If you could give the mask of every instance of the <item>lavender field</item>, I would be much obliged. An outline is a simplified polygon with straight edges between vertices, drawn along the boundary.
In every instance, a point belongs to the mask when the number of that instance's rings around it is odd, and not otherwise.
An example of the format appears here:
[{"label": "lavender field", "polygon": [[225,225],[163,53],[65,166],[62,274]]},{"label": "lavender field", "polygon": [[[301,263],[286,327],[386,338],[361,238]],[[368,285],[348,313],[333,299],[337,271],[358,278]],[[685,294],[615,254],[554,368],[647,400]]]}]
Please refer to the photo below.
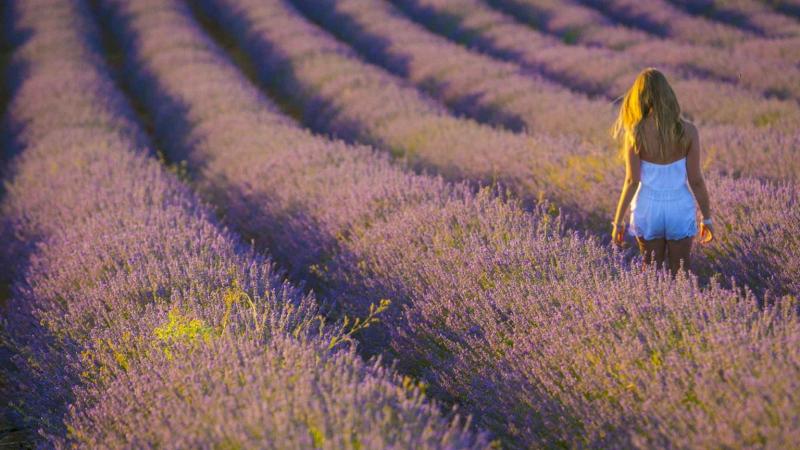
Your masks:
[{"label": "lavender field", "polygon": [[[0,359],[0,447],[73,448],[365,449],[558,448],[797,448],[800,432],[800,2],[785,0],[10,0],[0,3]],[[610,132],[621,97],[643,67],[662,69],[674,87],[684,113],[700,130],[703,169],[712,202],[716,239],[693,250],[691,273],[644,270],[634,246],[613,247],[607,233],[625,170]]]}]

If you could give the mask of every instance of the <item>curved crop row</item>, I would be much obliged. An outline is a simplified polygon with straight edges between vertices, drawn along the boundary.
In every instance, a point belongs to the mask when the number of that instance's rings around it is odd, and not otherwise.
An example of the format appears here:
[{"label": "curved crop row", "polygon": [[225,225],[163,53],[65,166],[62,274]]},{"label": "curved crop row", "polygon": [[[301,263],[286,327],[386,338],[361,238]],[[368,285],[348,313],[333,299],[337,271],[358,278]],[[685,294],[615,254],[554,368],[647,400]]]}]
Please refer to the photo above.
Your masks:
[{"label": "curved crop row", "polygon": [[[489,0],[493,6],[509,12],[540,30],[557,35],[567,44],[574,43],[591,46],[597,45],[623,51],[628,56],[639,62],[640,66],[669,66],[686,69],[690,72],[711,77],[782,98],[789,97],[800,98],[800,70],[786,59],[765,53],[761,49],[738,46],[720,47],[681,42],[675,39],[644,35],[637,39],[629,35],[637,31],[612,22],[598,11],[586,6],[554,0]],[[773,46],[776,40],[750,39],[751,43],[763,42]],[[511,52],[511,48],[501,48],[495,43],[496,53]],[[512,19],[504,17],[504,22],[513,23]],[[665,9],[656,9],[657,13],[664,14]],[[766,64],[775,70],[765,71]],[[470,14],[476,14],[473,6]],[[530,31],[524,35],[530,39]],[[501,23],[498,16],[496,23]]]},{"label": "curved crop row", "polygon": [[[604,48],[568,45],[553,37],[545,35],[507,15],[489,8],[479,0],[414,0],[409,2],[396,2],[396,5],[430,28],[453,39],[561,80],[573,89],[614,99],[624,94],[639,71],[648,65],[662,66],[671,76],[674,85],[683,102],[684,110],[704,122],[727,123],[750,127],[784,123],[789,129],[797,119],[798,110],[796,101],[763,98],[759,93],[738,88],[730,82],[738,81],[740,72],[743,79],[755,80],[757,90],[800,98],[798,83],[800,72],[791,63],[773,64],[778,69],[775,75],[765,77],[761,65],[754,62],[752,57],[740,58],[741,65],[729,58],[724,58],[720,52],[706,51],[692,53],[672,49],[669,43],[651,44],[642,49],[619,52]],[[704,79],[710,73],[727,82]],[[701,78],[694,76],[693,72],[700,72]]]},{"label": "curved crop row", "polygon": [[[406,107],[419,104],[419,94],[383,71],[360,60],[345,46],[307,21],[289,3],[273,0],[259,4],[223,4],[214,14],[260,66],[258,76],[284,94],[285,100],[301,111],[304,120],[315,128],[366,141],[407,156],[422,167],[435,170],[447,178],[477,181],[499,180],[524,199],[531,200],[544,194],[577,218],[576,223],[605,231],[605,224],[616,199],[607,193],[618,191],[619,168],[602,148],[587,149],[565,138],[553,139],[541,134],[537,139],[550,145],[536,147],[533,137],[480,127],[471,122],[433,114],[402,115]],[[788,258],[800,244],[796,239],[788,238],[798,226],[798,192],[794,184],[773,185],[745,178],[721,177],[710,184],[716,218],[724,231],[717,245],[705,248],[696,265],[702,273],[721,272],[726,277],[734,276],[758,290],[770,289],[777,294],[797,292],[800,266]],[[377,103],[384,113],[381,120],[372,120],[368,114]]]},{"label": "curved crop row", "polygon": [[13,57],[26,70],[7,116],[22,152],[13,163],[1,217],[9,228],[1,242],[32,241],[36,246],[16,247],[16,277],[10,309],[4,321],[8,340],[17,353],[9,389],[24,420],[39,430],[40,446],[105,448],[138,447],[189,448],[216,445],[223,447],[338,448],[456,448],[487,445],[457,424],[442,419],[434,406],[424,401],[419,390],[376,364],[364,364],[349,345],[330,346],[331,340],[345,338],[341,330],[320,326],[313,299],[282,280],[269,261],[247,247],[217,224],[204,204],[143,149],[149,146],[123,99],[111,81],[97,53],[97,37],[84,3],[60,0],[26,0],[13,3],[14,28],[24,41]]},{"label": "curved crop row", "polygon": [[795,19],[773,11],[766,2],[754,0],[705,0],[701,1],[677,0],[669,0],[690,13],[706,16],[724,23],[730,23],[745,30],[751,30],[757,34],[773,38],[788,37],[800,37],[800,23]]},{"label": "curved crop row", "polygon": [[[582,203],[583,187],[597,181],[598,165],[602,174],[608,166],[607,153],[597,146],[589,146],[576,137],[519,134],[449,115],[447,110],[402,80],[375,66],[366,63],[350,48],[309,22],[287,2],[272,2],[259,6],[267,10],[254,23],[234,4],[223,4],[216,18],[226,21],[221,25],[231,33],[257,65],[257,76],[278,91],[284,100],[299,112],[304,123],[318,131],[331,132],[344,139],[364,141],[404,158],[414,166],[436,171],[447,179],[476,181],[485,184],[499,181],[529,202],[544,197],[555,200],[581,222],[597,212],[594,202]],[[574,184],[564,182],[562,174],[576,162],[587,161],[589,169],[573,176],[580,181]]]},{"label": "curved crop row", "polygon": [[[328,141],[289,125],[198,28],[181,2],[148,2],[133,7],[121,0],[109,4],[113,19],[108,26],[123,35],[133,82],[174,156],[187,158],[202,191],[225,209],[228,219],[260,244],[267,242],[299,272],[311,276],[325,293],[333,292],[352,309],[370,303],[368,295],[387,296],[403,307],[381,324],[389,339],[387,351],[406,368],[430,382],[434,391],[464,405],[513,446],[602,444],[621,445],[730,443],[762,437],[777,446],[794,438],[797,431],[786,423],[797,402],[792,396],[796,371],[798,322],[788,302],[759,311],[752,297],[742,297],[713,285],[705,291],[685,277],[673,282],[652,272],[628,271],[590,241],[558,233],[547,215],[533,216],[484,192],[476,196],[425,177],[403,174],[371,150]],[[742,401],[757,403],[747,420],[732,415]],[[264,11],[266,17],[284,21],[278,11]],[[273,225],[273,216],[284,217],[282,229]],[[236,5],[243,11],[266,2]],[[687,430],[691,422],[700,424],[702,432]],[[781,405],[762,414],[761,405]],[[674,432],[658,425],[675,422]],[[721,368],[727,383],[718,383]]]},{"label": "curved crop row", "polygon": [[579,0],[583,3],[600,11],[614,20],[629,26],[654,32],[661,36],[680,41],[698,44],[716,46],[730,46],[742,41],[755,38],[756,34],[732,26],[689,14],[665,0],[646,0],[642,1],[622,0],[603,1],[597,0]]},{"label": "curved crop row", "polygon": [[796,0],[774,0],[769,2],[769,5],[773,7],[776,10],[785,14],[796,17],[796,18],[800,18],[800,1]]},{"label": "curved crop row", "polygon": [[589,46],[599,46],[618,50],[622,50],[642,42],[656,39],[652,30],[640,30],[615,22],[598,11],[592,8],[570,0],[485,0],[484,3],[500,11],[505,11],[510,15],[537,28],[560,37],[564,43],[573,45],[578,43]]},{"label": "curved crop row", "polygon": [[[390,150],[395,156],[404,157],[414,166],[435,169],[446,178],[460,180],[466,179],[487,184],[500,181],[509,186],[527,200],[545,197],[558,199],[559,205],[581,217],[588,216],[584,209],[569,209],[578,204],[575,192],[555,189],[559,176],[574,159],[585,158],[597,165],[606,165],[603,150],[586,144],[576,137],[568,138],[544,134],[524,135],[480,124],[472,120],[454,117],[442,106],[402,80],[377,67],[363,62],[355,52],[306,20],[289,4],[277,3],[280,10],[274,11],[264,35],[249,39],[247,28],[235,25],[238,9],[222,12],[231,30],[247,49],[257,66],[258,75],[269,83],[274,83],[286,101],[298,109],[303,119],[312,129],[329,132],[348,140],[360,140]],[[261,38],[280,39],[276,46],[265,45]],[[593,170],[583,174],[584,179],[595,177]]]},{"label": "curved crop row", "polygon": [[[592,100],[511,63],[499,61],[452,43],[409,20],[389,2],[377,1],[301,1],[294,2],[301,11],[360,52],[371,62],[385,68],[398,76],[408,79],[420,89],[441,100],[457,111],[495,124],[525,129],[532,134],[544,133],[581,135],[597,145],[610,144],[609,125],[613,119],[612,107],[609,102]],[[584,115],[587,120],[575,120],[578,114]]]},{"label": "curved crop row", "polygon": [[[797,36],[780,39],[756,39],[757,35],[733,26],[689,14],[665,0],[614,0],[610,1],[590,0],[580,0],[621,23],[679,41],[695,44],[732,47],[748,53],[759,59],[781,57],[773,51],[788,51],[797,55]],[[790,28],[796,28],[795,24],[789,23]],[[753,45],[748,45],[747,41],[753,41]],[[780,19],[785,24],[786,20]],[[765,51],[770,49],[774,52]]]},{"label": "curved crop row", "polygon": [[771,64],[782,65],[782,61],[788,61],[796,66],[800,61],[800,36],[795,38],[775,39],[758,39],[746,41],[736,45],[736,50],[754,55],[753,57],[765,61],[762,65],[767,71]]},{"label": "curved crop row", "polygon": [[682,42],[701,44],[729,46],[767,64],[769,60],[786,61],[787,57],[794,61],[800,60],[800,37],[772,38],[757,38],[751,32],[742,39],[729,39],[720,37],[720,32],[725,29],[731,30],[735,33],[745,33],[745,31],[735,27],[691,15],[670,4],[665,0],[648,0],[642,1],[620,0],[605,1],[595,0],[581,0],[620,22],[640,29],[652,29],[661,30],[661,35]]},{"label": "curved crop row", "polygon": [[[113,28],[119,31],[128,51],[131,85],[144,100],[160,135],[175,158],[184,159],[199,173],[198,187],[226,211],[228,219],[247,236],[279,253],[296,277],[306,278],[333,298],[347,298],[343,307],[363,313],[380,298],[403,299],[417,297],[431,289],[453,288],[417,262],[432,257],[438,265],[465,266],[479,273],[465,274],[461,284],[467,288],[484,272],[483,264],[508,251],[509,239],[530,243],[522,251],[531,262],[542,258],[540,253],[576,249],[592,262],[609,259],[608,253],[592,242],[573,236],[556,236],[559,226],[550,215],[523,212],[515,202],[507,202],[486,188],[475,195],[465,184],[450,185],[438,178],[407,173],[392,164],[387,156],[365,146],[354,146],[313,135],[276,112],[275,106],[242,76],[189,17],[185,9],[161,0],[153,0],[148,6],[161,12],[157,15],[111,2]],[[408,240],[426,219],[438,232],[415,243]],[[473,240],[480,250],[462,248],[463,239]],[[419,255],[407,246],[414,245]]]},{"label": "curved crop row", "polygon": [[[490,123],[511,127],[520,124],[531,134],[543,133],[577,135],[607,150],[609,156],[614,153],[608,129],[614,118],[610,103],[600,101],[592,101],[525,72],[515,65],[494,60],[451,43],[403,17],[389,2],[368,0],[320,1],[299,0],[302,10],[350,43],[372,61],[414,82],[419,88],[444,101],[456,111]],[[704,144],[707,148],[723,150],[707,159],[709,168],[777,179],[796,179],[800,173],[800,161],[797,156],[800,137],[791,125],[787,131],[739,126],[704,126]],[[785,102],[775,111],[772,105],[762,114],[782,114],[789,125],[800,118],[800,109],[792,102]],[[752,100],[733,97],[731,101],[737,112]],[[715,103],[708,98],[714,87],[702,87],[704,102]],[[690,91],[680,99],[697,97]],[[626,82],[630,83],[637,73],[631,73]],[[729,98],[731,92],[727,90],[719,94]],[[679,81],[676,85],[679,93],[684,84]],[[407,6],[421,3],[405,2]],[[766,151],[755,152],[756,147]],[[464,10],[475,12],[474,8]]]}]

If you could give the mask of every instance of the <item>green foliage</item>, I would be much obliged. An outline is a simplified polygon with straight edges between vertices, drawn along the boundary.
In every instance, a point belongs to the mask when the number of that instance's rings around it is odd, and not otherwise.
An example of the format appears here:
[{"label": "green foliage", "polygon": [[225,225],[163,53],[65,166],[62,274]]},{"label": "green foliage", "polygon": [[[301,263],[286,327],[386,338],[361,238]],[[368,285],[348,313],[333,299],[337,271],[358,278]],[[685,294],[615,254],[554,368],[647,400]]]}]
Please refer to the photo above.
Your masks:
[{"label": "green foliage", "polygon": [[178,312],[177,308],[173,308],[168,314],[168,321],[154,330],[155,337],[164,342],[173,342],[181,340],[195,341],[199,338],[206,340],[210,338],[213,330],[200,319],[191,319],[182,315]]},{"label": "green foliage", "polygon": [[391,301],[387,299],[381,299],[379,304],[376,308],[375,304],[371,304],[367,317],[363,319],[357,318],[352,323],[349,316],[345,315],[342,326],[343,330],[343,333],[332,337],[329,344],[328,348],[332,349],[338,344],[345,341],[351,341],[354,334],[362,330],[367,328],[372,324],[377,323],[379,320],[377,316],[387,309],[391,303]]},{"label": "green foliage", "polygon": [[765,127],[769,126],[774,123],[778,122],[782,117],[781,112],[775,111],[769,111],[756,116],[753,119],[753,124],[758,127]]},{"label": "green foliage", "polygon": [[571,27],[564,32],[562,36],[563,43],[570,45],[574,45],[578,43],[583,31],[580,27]]},{"label": "green foliage", "polygon": [[318,428],[310,424],[308,426],[309,433],[311,436],[314,448],[322,448],[325,441],[324,433]]},{"label": "green foliage", "polygon": [[[177,308],[173,308],[168,314],[168,318],[167,322],[154,329],[154,334],[157,340],[168,359],[173,358],[169,345],[179,342],[188,342],[195,344],[201,340],[206,343],[211,339],[213,332],[213,328],[206,325],[201,319],[192,319],[180,314]],[[127,368],[127,361],[121,361],[117,360],[123,368]],[[118,356],[115,351],[115,358]]]},{"label": "green foliage", "polygon": [[259,333],[265,329],[265,323],[267,319],[267,314],[266,310],[260,317],[255,303],[250,295],[239,286],[238,281],[234,280],[232,286],[226,289],[223,295],[223,300],[225,304],[225,311],[218,332],[220,335],[226,331],[230,318],[233,306],[240,302],[247,308],[249,308],[250,312],[256,332]]}]

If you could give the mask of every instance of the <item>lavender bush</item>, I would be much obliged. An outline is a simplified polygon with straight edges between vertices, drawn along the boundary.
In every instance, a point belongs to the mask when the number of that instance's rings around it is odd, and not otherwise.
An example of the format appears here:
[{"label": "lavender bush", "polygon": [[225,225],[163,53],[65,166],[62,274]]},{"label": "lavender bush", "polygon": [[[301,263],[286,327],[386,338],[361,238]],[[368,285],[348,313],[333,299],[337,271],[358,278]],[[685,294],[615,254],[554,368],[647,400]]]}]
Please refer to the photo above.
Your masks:
[{"label": "lavender bush", "polygon": [[[662,35],[681,42],[729,46],[760,61],[775,63],[787,61],[787,57],[791,57],[790,61],[798,61],[800,54],[797,45],[799,37],[773,38],[759,39],[756,34],[722,23],[691,15],[664,0],[646,0],[642,1],[616,0],[610,1],[582,0],[618,21],[642,29],[660,29]],[[738,38],[723,36],[727,34],[739,35]]]},{"label": "lavender bush", "polygon": [[[426,105],[416,92],[383,72],[356,59],[347,48],[305,20],[286,2],[273,1],[256,4],[222,4],[214,13],[260,66],[259,76],[284,94],[284,99],[300,111],[306,123],[317,129],[375,144],[407,157],[418,166],[435,170],[447,178],[487,182],[500,181],[523,199],[549,198],[569,213],[571,224],[606,231],[606,219],[616,198],[607,194],[618,189],[621,165],[600,147],[588,147],[566,137],[551,138],[541,134],[532,137],[493,130],[437,113],[423,113]],[[772,222],[764,218],[778,210],[794,214],[798,194],[793,184],[777,185],[750,180],[711,184],[717,218],[724,223],[725,241],[731,243],[723,253],[709,247],[697,264],[701,274],[721,272],[727,276],[738,276],[739,256],[728,252],[735,248],[764,248],[752,257],[785,261],[799,245],[796,239],[777,239],[778,248],[768,243],[797,226],[794,221],[781,222],[778,233],[751,233],[749,228],[738,224],[756,222],[755,228],[765,231]],[[781,276],[775,277],[771,266],[764,264],[759,284],[750,286],[759,291],[770,289],[779,294],[796,292],[797,264],[780,264]],[[740,200],[755,188],[772,191],[756,203],[765,213],[756,215],[741,207]],[[385,113],[378,111],[379,120],[369,119],[377,103]],[[404,115],[410,105],[417,106],[417,113],[411,117]],[[789,140],[785,147],[790,154],[796,151]],[[723,184],[736,190],[719,189]],[[303,49],[315,48],[311,55]]]},{"label": "lavender bush", "polygon": [[615,22],[598,11],[577,2],[557,0],[487,0],[485,3],[500,11],[504,11],[520,20],[560,37],[563,42],[571,45],[580,44],[605,47],[622,50],[641,42],[653,39],[653,35],[646,31],[633,28]]},{"label": "lavender bush", "polygon": [[[763,113],[772,116],[776,113],[788,119],[796,116],[796,102],[787,101],[765,100],[758,93],[736,88],[729,83],[739,80],[739,73],[748,80],[760,80],[746,84],[767,92],[800,98],[797,83],[800,77],[797,67],[785,62],[771,65],[784,68],[775,75],[763,77],[763,65],[755,63],[750,55],[734,58],[718,51],[685,52],[683,48],[671,49],[672,44],[650,45],[622,53],[603,48],[569,45],[521,24],[513,18],[489,8],[479,0],[414,0],[395,3],[422,23],[465,44],[474,46],[487,52],[519,63],[532,70],[539,71],[577,90],[614,99],[623,94],[643,66],[656,64],[669,73],[676,90],[684,101],[684,109],[698,119],[718,123],[734,123],[741,126],[764,125]],[[713,73],[718,80],[707,78]]]},{"label": "lavender bush", "polygon": [[285,282],[269,260],[251,250],[217,224],[206,206],[148,153],[149,144],[101,63],[96,33],[83,2],[39,0],[12,4],[15,32],[27,34],[13,58],[28,69],[9,109],[8,121],[22,152],[13,162],[2,207],[4,225],[3,250],[17,257],[12,302],[3,322],[18,371],[10,371],[10,392],[24,421],[38,429],[40,447],[138,448],[234,447],[329,448],[445,448],[486,447],[484,437],[467,432],[457,419],[443,419],[435,406],[424,400],[420,387],[373,362],[366,365],[347,343],[352,327],[323,325],[313,299]]},{"label": "lavender bush", "polygon": [[[589,100],[530,74],[511,64],[503,64],[450,43],[407,20],[388,3],[365,0],[347,0],[335,2],[298,1],[304,12],[324,23],[376,63],[384,65],[396,74],[409,78],[420,88],[444,101],[455,110],[480,120],[509,127],[522,124],[531,134],[549,133],[579,135],[592,143],[607,148],[607,154],[612,154],[614,144],[609,137],[608,128],[613,119],[613,111],[609,103]],[[777,159],[779,165],[789,168],[784,174],[800,174],[796,153],[799,136],[793,131],[765,130],[761,127],[723,126],[708,126],[710,133],[704,133],[705,146],[715,150],[724,149],[725,158],[709,158],[713,169],[750,172],[768,168],[760,173],[778,173],[771,168]],[[705,93],[716,91],[706,86],[703,97],[709,108],[719,108]],[[794,103],[786,102],[790,117],[800,112]],[[737,105],[748,104],[746,100],[735,96],[730,100]],[[769,151],[752,152],[766,141]],[[478,11],[461,2],[464,11]],[[625,81],[629,83],[637,73],[631,72]],[[730,96],[729,88],[718,94]],[[763,158],[753,165],[753,158]],[[728,165],[712,164],[725,161]],[[763,114],[773,115],[774,110]]]},{"label": "lavender bush", "polygon": [[723,22],[731,23],[745,30],[751,30],[757,34],[769,37],[795,37],[800,36],[800,22],[793,18],[774,12],[768,5],[756,0],[738,0],[730,1],[708,0],[697,1],[679,0],[670,0],[670,2],[680,6],[685,10],[695,14],[704,15]]},{"label": "lavender bush", "polygon": [[[797,68],[780,55],[772,55],[761,48],[751,48],[738,46],[722,47],[681,42],[658,37],[660,27],[655,25],[646,29],[656,34],[644,34],[641,30],[629,28],[614,22],[592,8],[569,1],[541,0],[490,0],[491,5],[513,14],[542,31],[559,36],[566,44],[597,45],[614,49],[624,50],[624,54],[640,62],[640,66],[670,66],[700,76],[733,83],[771,95],[799,98],[800,74]],[[659,17],[664,14],[663,22],[673,24],[669,19],[670,7],[653,8],[652,14]],[[770,39],[765,41],[766,45],[775,46],[776,41],[786,43],[788,39],[780,40]],[[763,70],[766,65],[775,69],[767,71]],[[513,23],[513,19],[505,17],[505,22]],[[637,2],[632,8],[641,7]]]},{"label": "lavender bush", "polygon": [[670,3],[666,0],[646,0],[642,1],[620,0],[605,1],[593,0],[581,0],[579,1],[599,10],[615,20],[632,27],[648,30],[662,36],[679,41],[716,46],[729,46],[741,41],[755,37],[754,33],[729,25],[694,16],[686,13]]},{"label": "lavender bush", "polygon": [[[121,37],[133,87],[157,126],[157,134],[174,158],[186,158],[201,191],[223,209],[229,221],[260,246],[266,243],[301,276],[312,278],[324,296],[334,292],[344,308],[358,309],[381,297],[392,298],[394,306],[378,329],[388,337],[386,352],[405,370],[424,378],[435,395],[461,403],[500,435],[510,447],[557,445],[631,446],[729,444],[746,440],[780,446],[797,437],[791,416],[796,408],[797,316],[792,298],[774,299],[761,310],[752,296],[712,285],[702,290],[691,277],[672,281],[661,273],[633,271],[590,239],[562,231],[557,219],[543,211],[531,214],[485,190],[476,195],[462,186],[450,186],[437,179],[402,172],[373,150],[315,136],[293,124],[241,74],[192,19],[184,3],[165,0],[141,2],[106,1],[107,26]],[[288,22],[281,14],[255,15],[253,9],[264,2],[238,5],[249,16]],[[223,16],[242,33],[254,32],[239,15]],[[316,53],[313,39],[303,47]],[[737,413],[749,405],[747,418]]]},{"label": "lavender bush", "polygon": [[[671,39],[688,42],[697,42],[714,36],[717,29],[727,26],[719,22],[707,20],[684,12],[662,0],[648,0],[640,2],[628,2],[620,3],[616,0],[609,2],[598,2],[594,0],[587,0],[591,4],[617,19],[635,26],[642,20],[648,21],[653,20],[665,29]],[[791,61],[797,61],[800,57],[800,51],[797,47],[798,37],[774,38],[760,38],[749,32],[746,39],[736,41],[729,44],[735,49],[750,55],[760,60],[769,61],[786,61],[789,56]],[[739,32],[743,31],[737,27],[728,27]],[[659,17],[665,12],[665,16]],[[695,30],[690,29],[695,26]],[[701,35],[706,34],[706,38]]]},{"label": "lavender bush", "polygon": [[[352,51],[303,19],[295,9],[284,3],[269,3],[258,7],[268,9],[274,19],[265,24],[264,34],[253,39],[246,39],[249,24],[237,25],[239,18],[236,7],[220,7],[219,16],[228,19],[228,24],[259,65],[259,75],[267,82],[274,83],[313,129],[334,133],[347,140],[359,139],[388,149],[396,156],[405,157],[412,166],[436,169],[447,178],[472,180],[487,183],[501,181],[533,200],[543,196],[558,198],[563,207],[569,207],[571,193],[562,194],[549,179],[531,174],[532,170],[540,174],[560,174],[571,158],[586,158],[604,165],[601,149],[583,144],[579,138],[544,135],[523,135],[481,125],[471,120],[453,117],[446,109],[404,82],[375,67],[362,63]],[[280,51],[270,51],[269,39],[280,38]],[[316,51],[309,55],[305,48],[314,47]],[[571,148],[571,153],[561,152],[562,148]],[[283,33],[290,28],[294,33]]]},{"label": "lavender bush", "polygon": [[800,3],[796,0],[772,0],[764,2],[773,7],[777,11],[782,12],[788,15],[800,18]]},{"label": "lavender bush", "polygon": [[751,54],[760,56],[769,62],[777,60],[787,61],[796,65],[800,60],[800,38],[795,38],[773,39],[755,39],[737,44],[736,49]]},{"label": "lavender bush", "polygon": [[[595,102],[513,64],[496,61],[453,44],[410,21],[388,2],[358,1],[299,1],[294,3],[306,14],[352,45],[372,62],[387,68],[392,73],[411,80],[419,88],[443,101],[457,111],[481,120],[510,127],[526,128],[532,135],[551,132],[583,135],[597,144],[609,144],[608,124],[613,118],[612,106],[605,102]],[[587,121],[575,120],[575,111],[580,111],[595,119]]]}]

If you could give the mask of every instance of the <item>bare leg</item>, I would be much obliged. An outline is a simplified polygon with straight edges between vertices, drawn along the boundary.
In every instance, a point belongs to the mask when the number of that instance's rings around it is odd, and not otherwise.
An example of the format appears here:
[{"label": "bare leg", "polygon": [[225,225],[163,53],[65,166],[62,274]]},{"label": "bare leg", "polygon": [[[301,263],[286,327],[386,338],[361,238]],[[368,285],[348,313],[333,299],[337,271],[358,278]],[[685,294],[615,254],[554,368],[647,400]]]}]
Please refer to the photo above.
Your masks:
[{"label": "bare leg", "polygon": [[644,259],[644,265],[647,266],[654,262],[655,262],[658,269],[662,268],[665,257],[666,245],[666,240],[662,238],[650,240],[645,240],[637,237],[637,240],[639,247]]},{"label": "bare leg", "polygon": [[693,240],[693,236],[678,240],[666,240],[668,251],[669,266],[673,276],[678,272],[682,259],[683,263],[683,270],[688,271],[690,260],[690,254]]}]

